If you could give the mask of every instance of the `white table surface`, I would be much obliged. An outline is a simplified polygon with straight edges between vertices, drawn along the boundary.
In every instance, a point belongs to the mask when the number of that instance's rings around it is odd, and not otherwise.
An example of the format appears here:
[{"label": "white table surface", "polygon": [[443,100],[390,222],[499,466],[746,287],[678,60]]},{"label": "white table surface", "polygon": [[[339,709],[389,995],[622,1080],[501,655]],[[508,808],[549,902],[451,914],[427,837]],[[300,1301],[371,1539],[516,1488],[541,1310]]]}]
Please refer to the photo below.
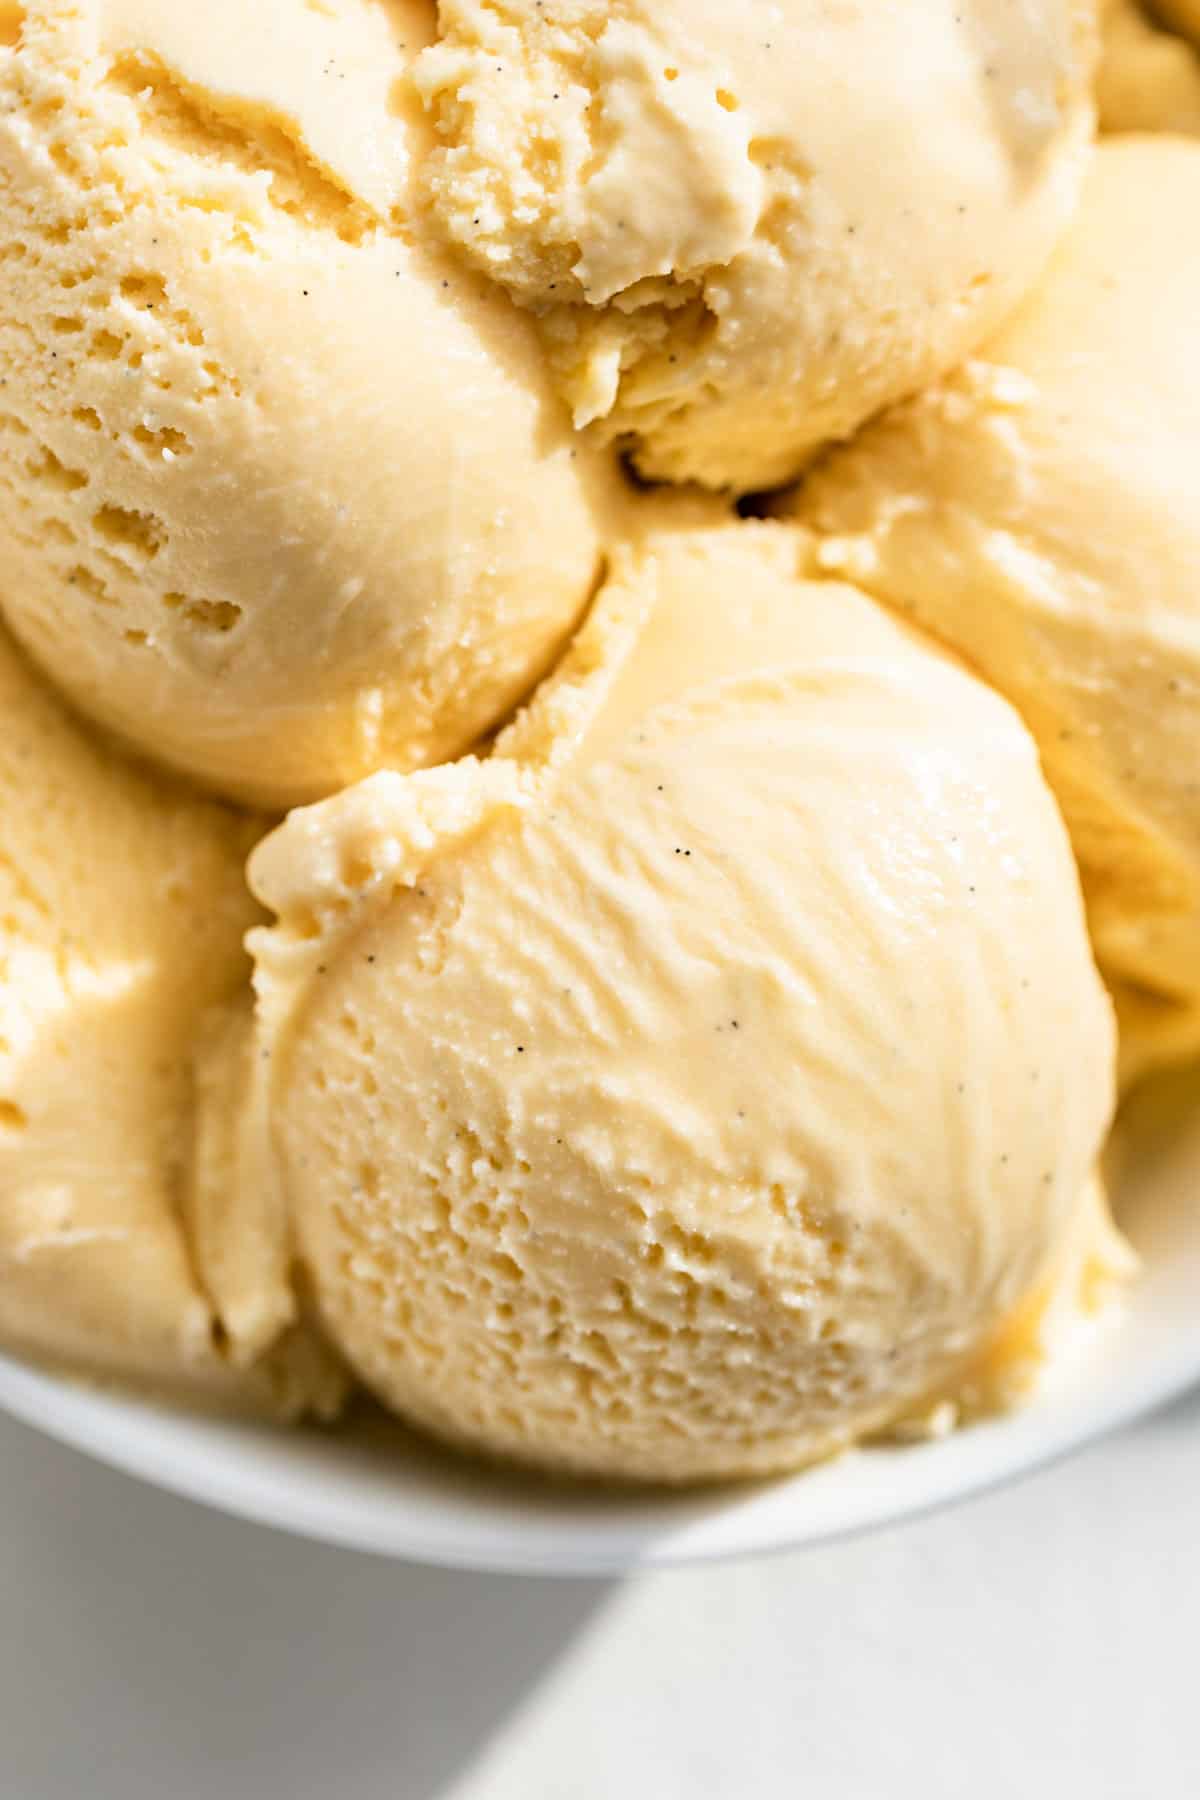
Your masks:
[{"label": "white table surface", "polygon": [[1200,1395],[1018,1488],[879,1536],[780,1559],[610,1583],[552,1582],[434,1572],[306,1545],[166,1498],[0,1419],[0,1793],[4,1800],[566,1800],[1085,1800],[1196,1800],[1200,1793]]}]

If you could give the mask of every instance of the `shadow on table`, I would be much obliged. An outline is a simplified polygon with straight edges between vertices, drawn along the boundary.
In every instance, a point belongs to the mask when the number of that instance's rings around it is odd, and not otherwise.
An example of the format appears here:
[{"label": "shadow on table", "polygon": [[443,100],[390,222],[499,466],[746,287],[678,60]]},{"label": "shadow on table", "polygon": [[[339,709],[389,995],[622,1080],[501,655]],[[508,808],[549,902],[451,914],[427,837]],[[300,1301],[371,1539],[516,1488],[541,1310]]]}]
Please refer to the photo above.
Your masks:
[{"label": "shadow on table", "polygon": [[[180,1800],[270,1793],[358,1800],[430,1800],[447,1793],[606,1600],[612,1585],[590,1581],[537,1581],[426,1570],[309,1545],[173,1500],[90,1463],[7,1420],[0,1420],[0,1492],[5,1530],[0,1542],[0,1682],[4,1791],[25,1800],[58,1800],[67,1771],[91,1768],[91,1791],[136,1800],[171,1792]],[[171,1771],[189,1771],[187,1787],[171,1786]]]}]

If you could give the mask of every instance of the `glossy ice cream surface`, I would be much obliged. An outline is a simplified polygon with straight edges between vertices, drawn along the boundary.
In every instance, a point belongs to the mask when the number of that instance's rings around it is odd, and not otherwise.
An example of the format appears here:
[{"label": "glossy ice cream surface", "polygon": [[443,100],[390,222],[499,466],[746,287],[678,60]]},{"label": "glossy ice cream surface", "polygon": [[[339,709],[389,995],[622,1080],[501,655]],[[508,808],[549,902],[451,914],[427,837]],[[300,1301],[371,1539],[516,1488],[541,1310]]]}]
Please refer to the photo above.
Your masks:
[{"label": "glossy ice cream surface", "polygon": [[382,775],[291,819],[254,854],[251,880],[280,923],[255,935],[263,1055],[271,1067],[262,1121],[326,1329],[374,1391],[408,1416],[464,1443],[542,1464],[668,1481],[748,1474],[800,1463],[946,1396],[997,1391],[1029,1355],[1041,1302],[1078,1228],[1112,1100],[1111,1012],[1091,962],[1071,854],[1027,733],[1007,706],[849,587],[797,579],[798,540],[781,528],[748,527],[668,536],[622,563],[563,667],[501,741],[495,756],[409,777]]}]

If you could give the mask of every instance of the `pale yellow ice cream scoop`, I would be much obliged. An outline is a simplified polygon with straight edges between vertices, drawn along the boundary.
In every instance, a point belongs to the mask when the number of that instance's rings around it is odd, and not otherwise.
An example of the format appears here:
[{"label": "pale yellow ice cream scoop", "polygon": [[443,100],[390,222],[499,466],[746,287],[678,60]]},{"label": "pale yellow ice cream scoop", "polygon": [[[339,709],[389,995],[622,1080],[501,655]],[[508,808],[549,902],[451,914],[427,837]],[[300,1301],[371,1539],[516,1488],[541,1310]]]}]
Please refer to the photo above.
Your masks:
[{"label": "pale yellow ice cream scoop", "polygon": [[401,80],[432,27],[432,8],[415,0],[174,4],[169,0],[29,0],[21,27],[0,39],[0,561],[7,617],[28,648],[81,707],[155,757],[234,797],[279,806],[323,795],[379,766],[411,767],[461,752],[521,700],[557,655],[591,596],[614,474],[577,440],[545,370],[533,327],[499,288],[417,241],[410,164],[426,129]]},{"label": "pale yellow ice cream scoop", "polygon": [[1033,730],[1081,860],[1097,954],[1110,975],[1186,1003],[1200,998],[1200,362],[1200,255],[1188,254],[1187,222],[1200,217],[1200,145],[1181,138],[1108,139],[1098,151],[1080,215],[1043,286],[979,358],[946,384],[900,409],[823,467],[799,494],[797,513],[821,535],[816,561],[825,572],[856,581],[953,645],[1019,707]]},{"label": "pale yellow ice cream scoop", "polygon": [[1027,732],[1006,704],[849,587],[796,579],[796,537],[781,528],[751,526],[668,537],[621,565],[563,667],[486,761],[370,781],[292,817],[254,853],[251,881],[281,922],[253,937],[269,1085],[266,1117],[296,1235],[327,1329],[377,1395],[450,1439],[542,1465],[674,1481],[768,1472],[827,1452],[935,1398],[1000,1379],[1077,1224],[1112,1102],[1113,1031],[1108,1002],[1092,965],[1071,851]]},{"label": "pale yellow ice cream scoop", "polygon": [[595,421],[598,435],[628,440],[644,474],[743,490],[783,484],[822,442],[847,435],[873,412],[952,365],[1001,320],[1038,274],[1074,204],[1090,131],[1093,9],[1077,0],[924,0],[917,6],[791,0],[765,7],[704,0],[440,0],[437,41],[417,58],[413,76],[438,134],[420,174],[433,216],[456,251],[532,311],[577,422]]},{"label": "pale yellow ice cream scoop", "polygon": [[[335,1405],[344,1384],[327,1357],[295,1332],[263,1361],[237,1366],[219,1350],[216,1317],[186,1232],[198,1100],[193,1055],[207,1010],[230,999],[248,980],[243,934],[259,915],[244,884],[243,860],[261,826],[184,794],[93,741],[0,634],[0,1345],[91,1374],[115,1374],[163,1389],[286,1413]],[[297,1311],[289,1293],[264,1279],[260,1290],[267,1343],[288,1332]]]}]

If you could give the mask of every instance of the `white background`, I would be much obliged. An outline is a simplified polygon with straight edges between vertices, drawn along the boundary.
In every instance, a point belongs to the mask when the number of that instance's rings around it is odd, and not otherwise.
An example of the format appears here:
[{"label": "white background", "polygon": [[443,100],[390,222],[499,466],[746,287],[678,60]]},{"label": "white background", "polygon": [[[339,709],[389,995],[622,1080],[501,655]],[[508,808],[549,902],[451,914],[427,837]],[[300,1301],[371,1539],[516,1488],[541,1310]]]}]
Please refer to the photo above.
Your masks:
[{"label": "white background", "polygon": [[157,1494],[0,1419],[0,1793],[4,1800],[721,1800],[1198,1800],[1200,1796],[1200,1395],[1018,1488],[885,1534],[780,1559],[610,1583],[533,1581],[424,1570],[303,1544]]}]

